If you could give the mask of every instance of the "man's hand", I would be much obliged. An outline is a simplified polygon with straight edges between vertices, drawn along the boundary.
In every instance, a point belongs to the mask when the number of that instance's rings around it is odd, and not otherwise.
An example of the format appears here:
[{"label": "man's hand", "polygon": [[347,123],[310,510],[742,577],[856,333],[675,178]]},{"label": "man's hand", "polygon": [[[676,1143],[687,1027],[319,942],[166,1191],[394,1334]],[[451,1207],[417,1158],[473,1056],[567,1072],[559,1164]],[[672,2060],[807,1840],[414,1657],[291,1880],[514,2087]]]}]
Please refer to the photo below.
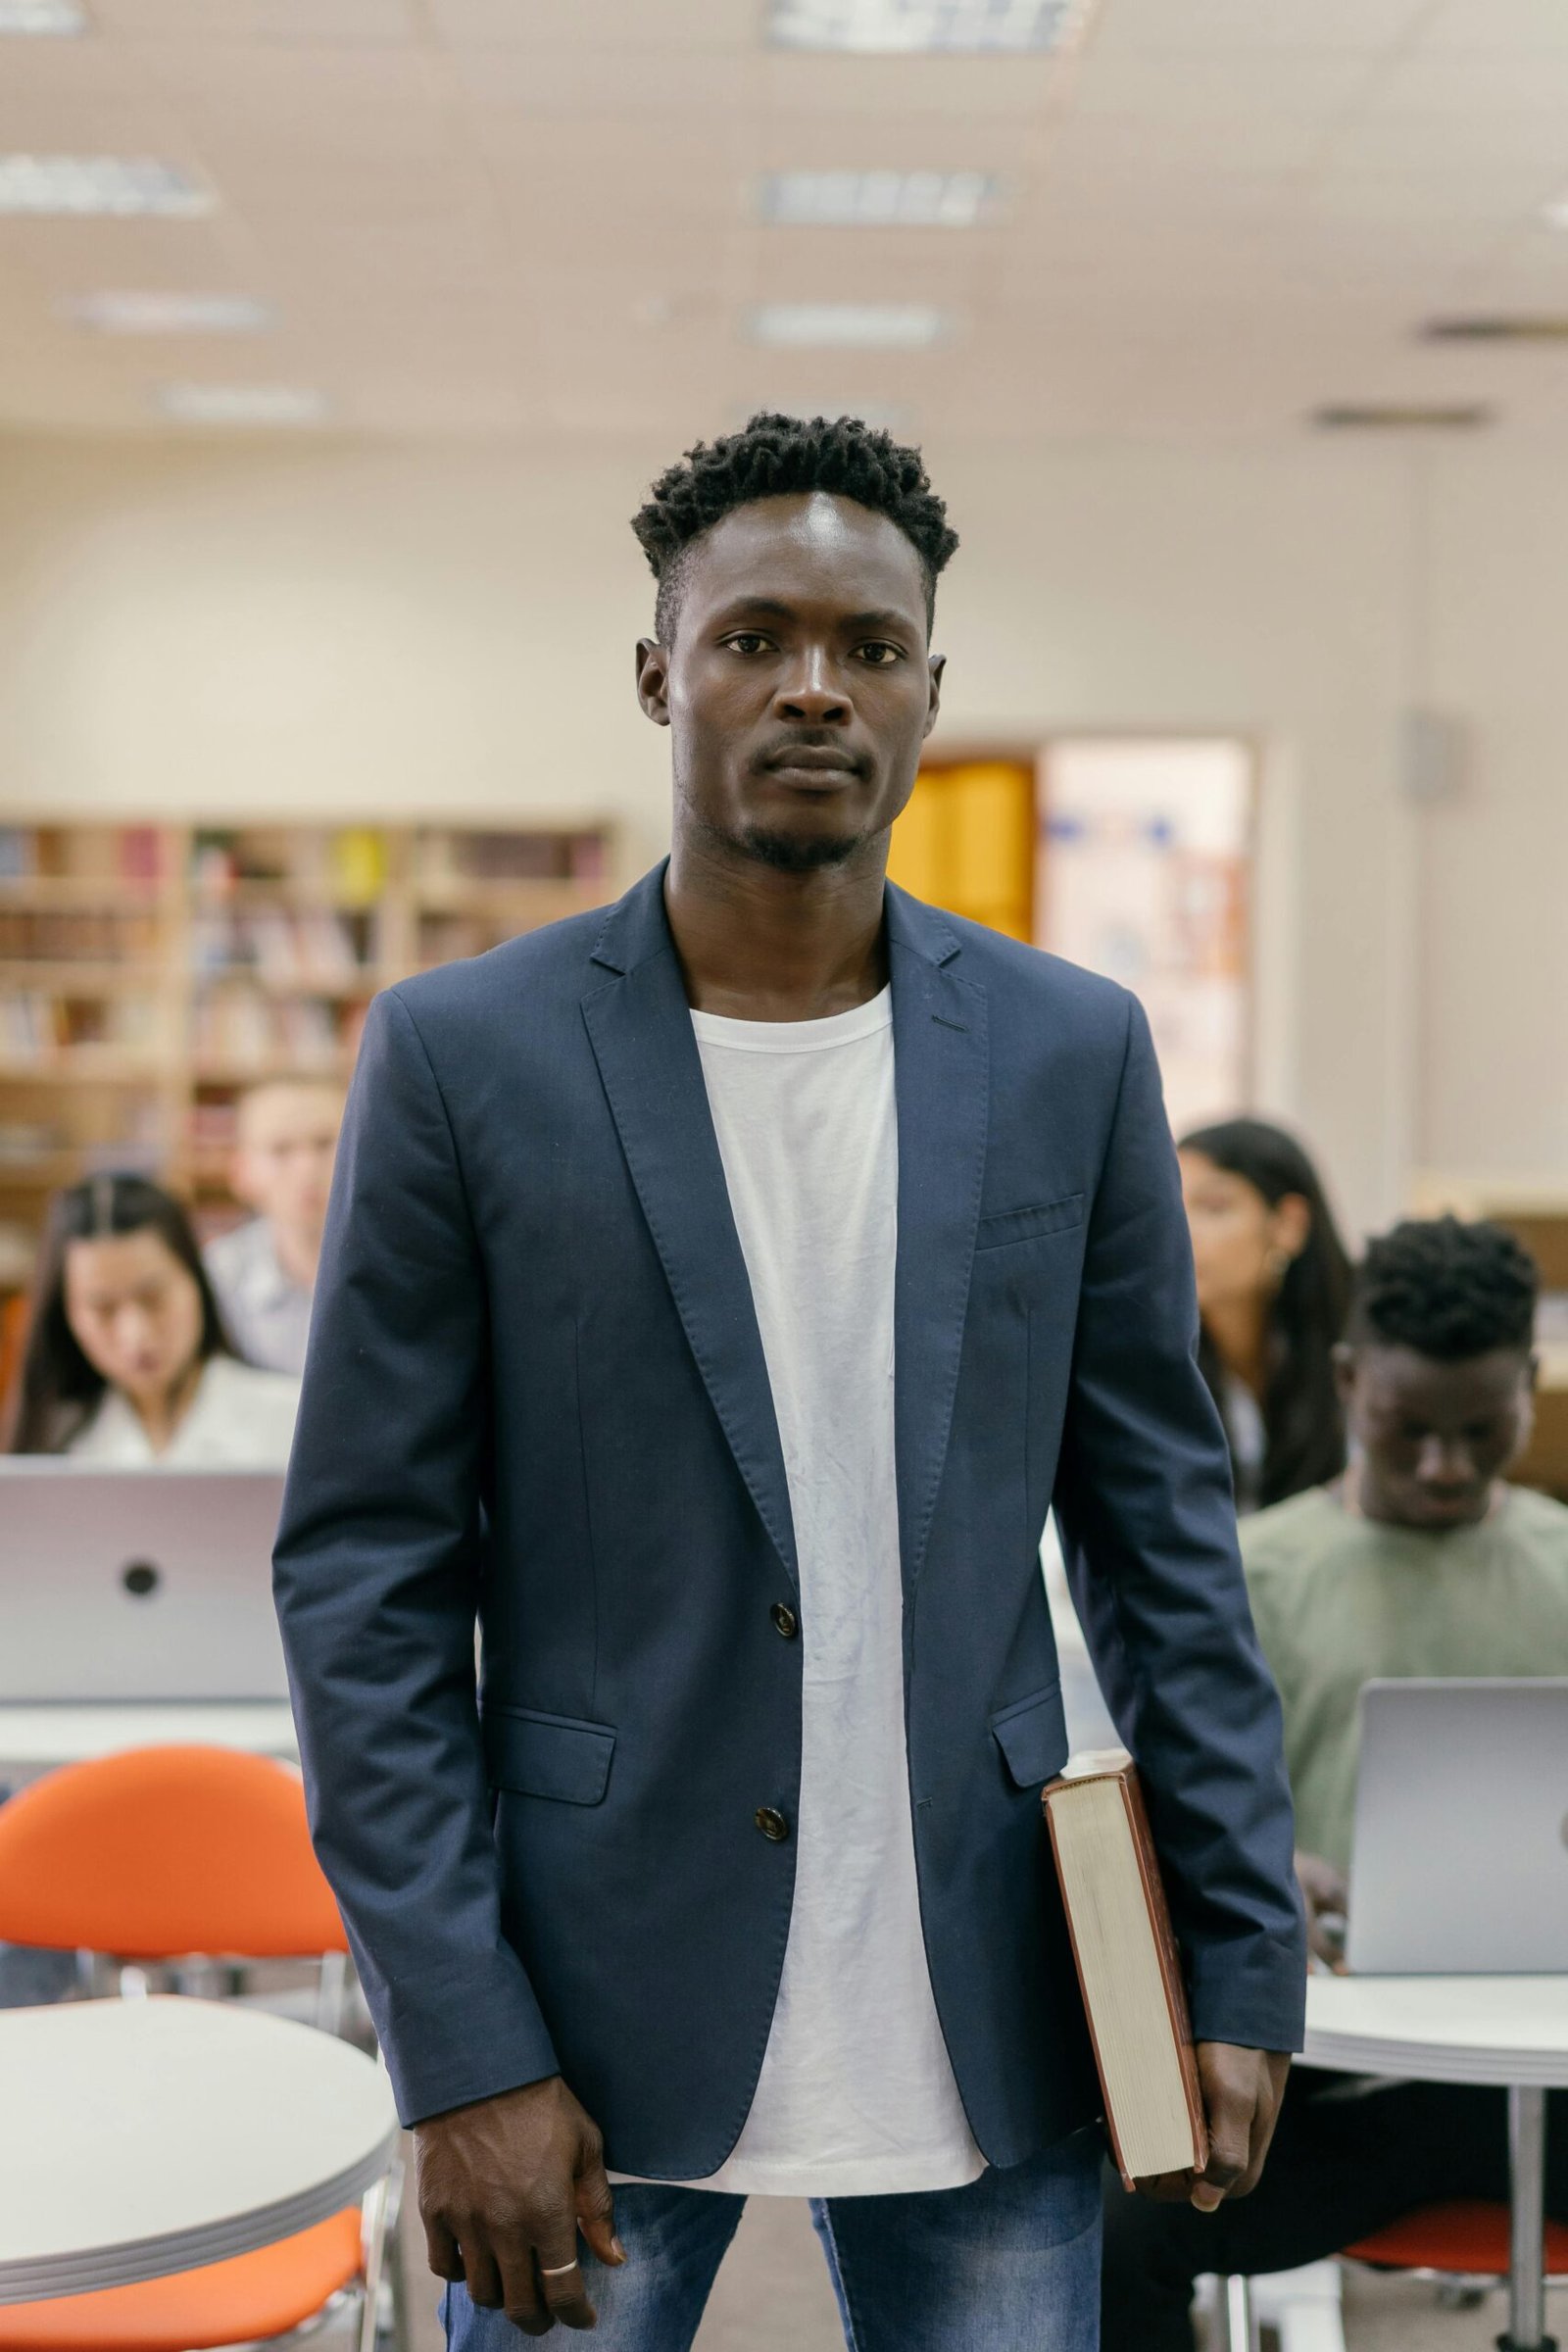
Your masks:
[{"label": "man's hand", "polygon": [[1256,2185],[1271,2141],[1290,2065],[1290,2056],[1216,2042],[1200,2042],[1196,2051],[1209,2137],[1209,2160],[1200,2174],[1190,2169],[1138,2181],[1139,2191],[1157,2201],[1190,2202],[1200,2212],[1213,2212],[1225,2199],[1245,2196]]},{"label": "man's hand", "polygon": [[524,2334],[544,2334],[558,2322],[571,2328],[592,2328],[597,2320],[577,2259],[578,2229],[602,2263],[617,2267],[626,2257],[613,2231],[612,2202],[598,2130],[558,2076],[425,2120],[416,2127],[417,2195],[432,2272],[450,2281],[464,2280],[475,2305],[501,2309]]},{"label": "man's hand", "polygon": [[1313,1955],[1339,1974],[1345,1972],[1344,1926],[1348,1900],[1348,1887],[1346,1874],[1321,1857],[1298,1850],[1295,1856],[1295,1870],[1305,1907],[1309,1948]]}]

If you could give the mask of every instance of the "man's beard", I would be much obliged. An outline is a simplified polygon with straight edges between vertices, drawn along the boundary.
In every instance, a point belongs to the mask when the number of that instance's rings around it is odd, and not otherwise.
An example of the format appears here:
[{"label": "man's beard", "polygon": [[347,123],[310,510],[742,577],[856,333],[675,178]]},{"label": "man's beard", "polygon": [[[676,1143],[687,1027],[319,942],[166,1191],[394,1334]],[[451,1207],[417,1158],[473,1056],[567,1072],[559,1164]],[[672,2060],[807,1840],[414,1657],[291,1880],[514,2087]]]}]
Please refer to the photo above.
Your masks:
[{"label": "man's beard", "polygon": [[858,834],[829,837],[800,837],[753,826],[743,830],[735,843],[746,855],[777,871],[802,874],[841,864],[860,850],[866,837]]}]

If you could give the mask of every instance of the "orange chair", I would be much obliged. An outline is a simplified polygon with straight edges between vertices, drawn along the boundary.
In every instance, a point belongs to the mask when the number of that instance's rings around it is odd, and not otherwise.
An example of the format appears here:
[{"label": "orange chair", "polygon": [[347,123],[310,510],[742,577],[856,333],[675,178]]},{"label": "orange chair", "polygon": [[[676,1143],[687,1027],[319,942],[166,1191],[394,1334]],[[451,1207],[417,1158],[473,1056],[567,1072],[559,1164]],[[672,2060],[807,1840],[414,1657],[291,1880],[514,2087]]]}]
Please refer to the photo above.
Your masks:
[{"label": "orange chair", "polygon": [[[202,1957],[317,1957],[340,1976],[347,1945],[335,1904],[311,1848],[301,1783],[295,1773],[268,1759],[219,1747],[149,1747],[65,1767],[26,1787],[0,1809],[0,1940],[109,1953],[123,1964]],[[372,2352],[390,2186],[385,2180],[370,2197],[368,2229],[357,2207],[254,2254],[122,2288],[0,2309],[0,2352],[180,2352],[274,2339],[318,2317],[337,2296],[359,2292],[361,2352]]]},{"label": "orange chair", "polygon": [[[1510,2216],[1504,2203],[1479,2200],[1457,2200],[1426,2206],[1345,2249],[1345,2258],[1375,2267],[1487,2280],[1507,2277],[1510,2266]],[[1568,2275],[1568,2227],[1547,2219],[1544,2230],[1544,2267],[1547,2278],[1556,2280]]]},{"label": "orange chair", "polygon": [[[1343,2250],[1341,2257],[1375,2269],[1405,2272],[1460,2288],[1493,2286],[1508,2277],[1511,2257],[1509,2209],[1504,2203],[1481,2200],[1452,2200],[1420,2208]],[[1250,2352],[1255,2339],[1250,2279],[1236,2274],[1221,2278],[1220,2341],[1224,2352]],[[1568,2227],[1548,2219],[1544,2230],[1544,2276],[1550,2285],[1568,2281]]]}]

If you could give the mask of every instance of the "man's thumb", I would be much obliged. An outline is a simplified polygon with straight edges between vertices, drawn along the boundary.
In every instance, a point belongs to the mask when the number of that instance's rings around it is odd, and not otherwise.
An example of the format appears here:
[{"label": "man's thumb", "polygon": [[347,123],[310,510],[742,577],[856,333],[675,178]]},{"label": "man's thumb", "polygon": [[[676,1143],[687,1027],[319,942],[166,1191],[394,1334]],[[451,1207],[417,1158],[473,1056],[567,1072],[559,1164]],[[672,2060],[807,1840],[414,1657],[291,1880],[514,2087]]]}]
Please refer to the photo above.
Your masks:
[{"label": "man's thumb", "polygon": [[602,2158],[595,2154],[578,2176],[575,2185],[575,2202],[578,2224],[583,2236],[598,2259],[610,2267],[617,2267],[626,2261],[625,2251],[614,2233],[613,2197]]}]

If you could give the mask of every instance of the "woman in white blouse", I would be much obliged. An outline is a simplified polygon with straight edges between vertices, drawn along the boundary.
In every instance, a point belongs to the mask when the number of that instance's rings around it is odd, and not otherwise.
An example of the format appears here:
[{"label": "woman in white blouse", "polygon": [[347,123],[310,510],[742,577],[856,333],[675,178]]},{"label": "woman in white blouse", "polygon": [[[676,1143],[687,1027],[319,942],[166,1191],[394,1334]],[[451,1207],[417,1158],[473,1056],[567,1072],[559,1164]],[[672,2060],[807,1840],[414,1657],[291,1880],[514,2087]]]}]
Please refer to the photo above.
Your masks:
[{"label": "woman in white blouse", "polygon": [[230,1348],[186,1214],[172,1195],[137,1175],[104,1175],[57,1195],[46,1232],[11,1446],[15,1453],[66,1453],[84,1461],[121,1466],[281,1468],[287,1460],[298,1397],[296,1380],[241,1363]]}]

